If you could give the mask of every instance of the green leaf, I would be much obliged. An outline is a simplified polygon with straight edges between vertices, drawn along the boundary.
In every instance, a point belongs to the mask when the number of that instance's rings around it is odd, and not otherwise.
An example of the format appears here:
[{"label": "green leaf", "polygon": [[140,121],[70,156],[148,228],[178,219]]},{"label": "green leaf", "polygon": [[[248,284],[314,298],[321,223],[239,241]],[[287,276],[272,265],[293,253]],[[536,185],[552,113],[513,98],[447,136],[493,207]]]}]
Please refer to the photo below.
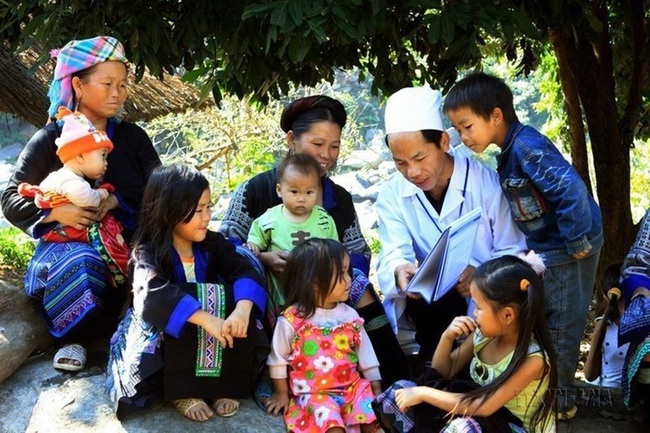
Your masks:
[{"label": "green leaf", "polygon": [[278,30],[279,29],[275,26],[270,26],[270,27],[267,34],[266,41],[265,53],[268,54],[270,50],[271,44],[277,40]]},{"label": "green leaf", "polygon": [[274,8],[271,14],[270,23],[277,26],[282,27],[285,25],[287,17],[288,1],[276,2],[277,7]]},{"label": "green leaf", "polygon": [[323,28],[317,20],[310,20],[309,23],[309,27],[311,31],[315,36],[318,42],[321,43],[325,42],[327,40],[327,36]]},{"label": "green leaf", "polygon": [[187,72],[181,77],[182,81],[187,82],[195,82],[207,72],[204,68],[197,68],[195,69]]},{"label": "green leaf", "polygon": [[23,34],[29,35],[30,34],[41,26],[45,20],[45,17],[41,15],[36,15],[24,26],[23,30]]},{"label": "green leaf", "polygon": [[502,33],[503,31],[504,36],[507,41],[512,41],[514,38],[514,27],[512,23],[509,21],[505,20],[501,22]]},{"label": "green leaf", "polygon": [[303,12],[301,2],[294,0],[290,0],[288,3],[288,7],[289,13],[294,23],[298,26],[303,22]]},{"label": "green leaf", "polygon": [[287,51],[289,58],[292,62],[297,63],[302,62],[309,51],[309,44],[304,43],[304,39],[298,38],[293,38],[289,44]]},{"label": "green leaf", "polygon": [[448,14],[444,14],[440,16],[442,34],[442,38],[445,42],[448,45],[452,43],[454,39],[454,23]]},{"label": "green leaf", "polygon": [[250,18],[258,15],[262,15],[263,13],[273,9],[276,7],[276,3],[274,1],[273,3],[255,4],[246,7],[243,12],[241,18],[242,20],[246,20]]},{"label": "green leaf", "polygon": [[148,32],[148,35],[151,41],[151,45],[154,51],[158,51],[160,47],[160,29],[157,25],[153,24],[155,25],[151,26]]},{"label": "green leaf", "polygon": [[223,96],[219,87],[216,83],[212,83],[213,85],[212,89],[212,94],[215,101],[218,105],[220,104],[223,98]]},{"label": "green leaf", "polygon": [[517,11],[513,11],[511,15],[515,24],[520,31],[525,35],[531,38],[535,38],[538,37],[538,30],[529,18],[522,12]]},{"label": "green leaf", "polygon": [[441,33],[440,17],[436,15],[430,15],[429,20],[428,37],[430,44],[436,44],[440,41]]}]

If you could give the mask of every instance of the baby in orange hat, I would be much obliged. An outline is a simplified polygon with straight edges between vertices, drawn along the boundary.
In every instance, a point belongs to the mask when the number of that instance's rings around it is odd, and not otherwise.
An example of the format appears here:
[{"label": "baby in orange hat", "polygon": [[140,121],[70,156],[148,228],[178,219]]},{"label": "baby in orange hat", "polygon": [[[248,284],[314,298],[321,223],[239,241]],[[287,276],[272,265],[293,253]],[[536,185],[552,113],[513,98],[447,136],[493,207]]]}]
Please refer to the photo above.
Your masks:
[{"label": "baby in orange hat", "polygon": [[[86,179],[95,180],[102,179],[107,169],[107,155],[113,148],[113,144],[106,133],[97,129],[83,114],[71,111],[64,107],[59,107],[57,119],[64,121],[60,136],[54,141],[58,148],[56,153],[63,164],[62,168],[51,173],[36,187],[25,183],[19,185],[18,190],[21,195],[33,198],[36,205],[43,209],[50,209],[70,203],[83,208],[95,208],[115,190],[111,184],[103,184],[98,188],[94,188]],[[78,229],[57,223],[39,237],[47,242],[84,242],[93,246],[107,263],[109,282],[114,288],[126,281],[129,248],[122,236],[123,225],[109,211],[100,222],[96,222],[83,229]]]},{"label": "baby in orange hat", "polygon": [[47,196],[53,193],[59,194],[75,205],[81,207],[96,207],[109,196],[109,191],[104,188],[93,189],[85,178],[94,180],[102,178],[107,168],[107,155],[113,148],[113,144],[104,131],[97,130],[91,122],[81,113],[74,113],[64,107],[59,107],[57,118],[64,122],[62,129],[61,136],[55,140],[58,150],[56,152],[63,164],[62,168],[49,174],[39,185],[40,190]]}]

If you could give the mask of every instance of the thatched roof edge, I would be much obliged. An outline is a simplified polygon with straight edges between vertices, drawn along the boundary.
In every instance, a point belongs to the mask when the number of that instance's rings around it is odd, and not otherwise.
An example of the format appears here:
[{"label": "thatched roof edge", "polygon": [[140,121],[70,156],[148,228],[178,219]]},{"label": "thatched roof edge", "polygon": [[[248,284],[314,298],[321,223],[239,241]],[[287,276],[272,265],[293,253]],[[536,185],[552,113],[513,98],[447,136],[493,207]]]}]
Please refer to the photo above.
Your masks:
[{"label": "thatched roof edge", "polygon": [[[0,83],[0,111],[15,114],[38,126],[42,126],[46,120],[48,103],[47,92],[55,62],[51,60],[41,65],[31,74],[29,70],[37,61],[39,56],[35,50],[29,48],[16,56],[0,43],[0,57],[4,58],[0,63],[12,70],[12,78],[6,88],[12,85],[11,91],[5,91]],[[192,84],[183,82],[179,77],[165,73],[161,81],[146,72],[141,81],[135,83],[133,74],[129,75],[130,83],[122,117],[126,120],[133,121],[146,121],[165,114],[183,112],[190,108],[204,108],[215,104],[211,96],[200,102],[200,93],[197,87]],[[21,93],[28,93],[29,97],[21,97]]]}]

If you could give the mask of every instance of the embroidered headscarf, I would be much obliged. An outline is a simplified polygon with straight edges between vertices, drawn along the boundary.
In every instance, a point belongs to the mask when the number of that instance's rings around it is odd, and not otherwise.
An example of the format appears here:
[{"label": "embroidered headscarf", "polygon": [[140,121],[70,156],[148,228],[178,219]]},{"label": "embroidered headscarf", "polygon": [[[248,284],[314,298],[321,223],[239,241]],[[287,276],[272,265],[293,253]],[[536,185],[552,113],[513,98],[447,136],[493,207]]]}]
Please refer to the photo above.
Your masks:
[{"label": "embroidered headscarf", "polygon": [[122,45],[117,39],[107,36],[100,36],[89,39],[71,41],[62,48],[50,51],[50,55],[58,59],[54,72],[54,76],[48,94],[50,105],[48,112],[50,117],[55,116],[59,107],[64,106],[70,110],[74,110],[73,103],[72,74],[105,61],[113,61],[128,62]]}]

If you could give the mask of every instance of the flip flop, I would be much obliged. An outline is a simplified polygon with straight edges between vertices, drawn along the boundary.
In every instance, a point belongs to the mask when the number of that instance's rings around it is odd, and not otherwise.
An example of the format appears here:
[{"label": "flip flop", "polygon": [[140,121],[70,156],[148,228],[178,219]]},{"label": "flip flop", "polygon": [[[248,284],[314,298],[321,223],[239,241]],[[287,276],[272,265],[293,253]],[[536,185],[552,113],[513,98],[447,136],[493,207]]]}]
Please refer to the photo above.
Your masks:
[{"label": "flip flop", "polygon": [[204,422],[211,418],[211,416],[204,420],[194,419],[189,416],[191,410],[195,407],[202,404],[207,406],[206,402],[202,399],[198,398],[185,398],[171,401],[172,404],[176,409],[180,413],[189,420],[199,422]]},{"label": "flip flop", "polygon": [[[59,349],[56,353],[53,360],[53,368],[74,372],[82,370],[85,366],[86,362],[86,349],[79,344],[70,344]],[[61,362],[63,359],[77,361],[79,365]]]},{"label": "flip flop", "polygon": [[271,383],[267,380],[263,379],[258,382],[258,383],[254,391],[254,400],[258,407],[265,412],[267,411],[267,407],[264,400],[267,400],[272,397],[272,392],[273,392]]},{"label": "flip flop", "polygon": [[[225,417],[229,417],[233,416],[238,412],[240,403],[236,400],[228,398],[221,398],[214,401],[212,408],[218,416]],[[230,403],[236,407],[232,411],[224,413],[219,412],[218,408],[221,404],[225,404]]]}]

